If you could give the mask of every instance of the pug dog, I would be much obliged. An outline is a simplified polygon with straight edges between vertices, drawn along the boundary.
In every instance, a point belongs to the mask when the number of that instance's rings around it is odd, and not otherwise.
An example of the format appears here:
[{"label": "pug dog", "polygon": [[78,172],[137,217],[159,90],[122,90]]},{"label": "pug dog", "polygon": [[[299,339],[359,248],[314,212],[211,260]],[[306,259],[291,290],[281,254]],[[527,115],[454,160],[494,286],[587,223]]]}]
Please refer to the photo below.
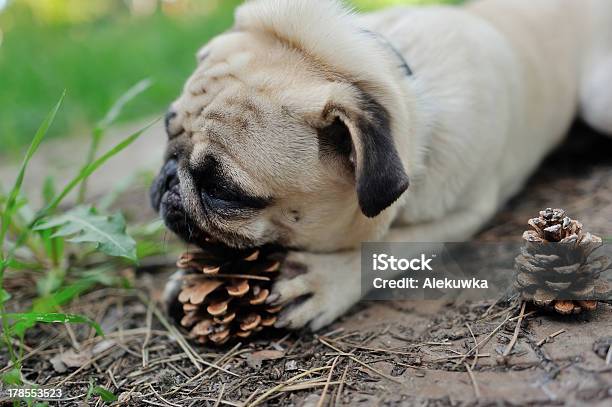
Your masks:
[{"label": "pug dog", "polygon": [[286,264],[304,271],[298,277],[277,281],[269,302],[288,304],[278,323],[279,327],[320,329],[335,320],[360,299],[360,244],[365,241],[430,242],[464,241],[476,233],[510,197],[517,193],[546,155],[560,143],[577,115],[603,133],[612,134],[612,2],[605,0],[484,0],[469,2],[460,7],[400,7],[360,16],[335,0],[250,0],[236,10],[234,27],[209,42],[197,55],[198,66],[167,115],[168,148],[163,168],[152,189],[152,201],[169,228],[191,243],[209,237],[235,248],[277,244],[291,249]]}]

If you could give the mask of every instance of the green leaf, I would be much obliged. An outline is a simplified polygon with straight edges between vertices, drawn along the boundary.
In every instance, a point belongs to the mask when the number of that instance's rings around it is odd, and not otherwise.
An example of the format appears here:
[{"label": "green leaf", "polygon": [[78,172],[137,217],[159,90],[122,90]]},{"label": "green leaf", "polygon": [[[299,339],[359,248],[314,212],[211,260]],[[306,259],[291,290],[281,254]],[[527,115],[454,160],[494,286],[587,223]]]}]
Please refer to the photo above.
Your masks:
[{"label": "green leaf", "polygon": [[43,266],[37,263],[30,263],[22,261],[12,258],[13,259],[8,259],[7,264],[7,268],[19,271],[28,270],[38,271],[43,269]]},{"label": "green leaf", "polygon": [[11,386],[19,385],[22,384],[21,373],[19,368],[15,366],[12,369],[2,374],[1,379],[4,384]]},{"label": "green leaf", "polygon": [[11,221],[11,218],[15,210],[15,205],[21,189],[25,175],[26,170],[32,157],[37,150],[54,120],[59,109],[63,102],[66,92],[64,91],[56,105],[46,117],[37,131],[24,157],[13,187],[10,192],[2,214],[2,224],[0,234],[0,248],[2,245]]},{"label": "green leaf", "polygon": [[68,285],[61,288],[57,291],[46,296],[40,297],[34,300],[32,310],[34,312],[42,313],[49,312],[56,312],[59,307],[69,302],[75,298],[91,289],[97,282],[93,279],[87,278],[83,278],[74,283]]},{"label": "green leaf", "polygon": [[37,279],[36,283],[39,296],[46,296],[60,288],[64,282],[67,273],[65,269],[59,268],[52,268],[41,278]]},{"label": "green leaf", "polygon": [[103,401],[107,403],[110,403],[118,400],[118,398],[115,394],[108,390],[100,386],[95,386],[92,390],[92,392],[90,393],[100,396]]},{"label": "green leaf", "polygon": [[53,228],[58,228],[52,237],[63,237],[68,238],[68,241],[76,243],[91,243],[95,244],[97,249],[111,256],[126,258],[135,262],[137,261],[136,250],[136,242],[127,234],[125,220],[121,214],[117,214],[110,216],[99,215],[93,208],[80,206],[64,214],[53,217],[36,226],[34,230],[47,230]]},{"label": "green leaf", "polygon": [[[92,288],[97,282],[89,279],[81,279],[81,280],[61,288],[54,293],[36,298],[33,302],[31,313],[40,314],[54,313],[58,311],[59,307],[69,302],[76,297]],[[26,330],[34,326],[36,321],[28,320],[21,320],[14,324],[12,331],[19,336],[23,336],[25,334]]]},{"label": "green leaf", "polygon": [[51,176],[49,176],[45,178],[42,191],[42,195],[44,204],[47,205],[53,200],[53,198],[56,194],[55,179]]},{"label": "green leaf", "polygon": [[100,326],[94,321],[87,317],[79,315],[58,313],[37,313],[32,312],[28,313],[12,313],[2,314],[3,319],[11,320],[17,322],[21,321],[32,324],[39,323],[64,323],[77,324],[84,323],[94,328],[98,335],[103,336],[104,334]]},{"label": "green leaf", "polygon": [[11,294],[3,288],[0,288],[0,304],[4,304],[5,303],[11,298]]}]

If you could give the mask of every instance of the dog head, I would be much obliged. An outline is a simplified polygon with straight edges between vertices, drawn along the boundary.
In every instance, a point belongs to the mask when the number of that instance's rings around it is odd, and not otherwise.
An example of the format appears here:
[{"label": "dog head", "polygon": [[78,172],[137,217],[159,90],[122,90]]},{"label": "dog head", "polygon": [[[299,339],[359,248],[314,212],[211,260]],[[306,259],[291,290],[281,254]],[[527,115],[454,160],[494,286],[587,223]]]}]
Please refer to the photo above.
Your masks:
[{"label": "dog head", "polygon": [[[199,65],[167,115],[166,124],[169,139],[165,165],[152,188],[152,204],[160,212],[168,227],[187,240],[196,243],[208,236],[235,247],[256,246],[272,243],[312,250],[336,250],[353,246],[377,233],[380,220],[392,217],[388,209],[408,188],[408,178],[394,139],[394,131],[400,126],[394,116],[404,102],[396,90],[397,73],[363,66],[365,53],[385,67],[395,65],[392,57],[369,36],[364,34],[353,24],[351,16],[335,2],[327,0],[255,0],[238,9],[235,28],[215,39],[198,53]],[[321,32],[325,26],[334,32]]]}]

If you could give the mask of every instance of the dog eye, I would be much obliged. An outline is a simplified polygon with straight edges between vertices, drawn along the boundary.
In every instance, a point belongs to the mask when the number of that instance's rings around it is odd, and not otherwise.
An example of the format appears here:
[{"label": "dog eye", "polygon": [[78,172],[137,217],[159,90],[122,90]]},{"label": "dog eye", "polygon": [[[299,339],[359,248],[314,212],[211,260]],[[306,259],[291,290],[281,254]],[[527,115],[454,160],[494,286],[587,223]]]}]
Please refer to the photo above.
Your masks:
[{"label": "dog eye", "polygon": [[234,192],[227,189],[219,185],[213,185],[205,189],[205,191],[211,199],[223,201],[228,202],[236,202],[236,203],[240,201],[240,199]]}]

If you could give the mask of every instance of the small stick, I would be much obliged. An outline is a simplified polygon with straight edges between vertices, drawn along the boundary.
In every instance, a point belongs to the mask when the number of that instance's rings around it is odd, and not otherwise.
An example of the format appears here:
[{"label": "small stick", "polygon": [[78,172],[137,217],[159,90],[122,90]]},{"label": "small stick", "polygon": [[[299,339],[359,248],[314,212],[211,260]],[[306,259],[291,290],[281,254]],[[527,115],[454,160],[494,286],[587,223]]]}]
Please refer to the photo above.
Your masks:
[{"label": "small stick", "polygon": [[[433,363],[437,362],[446,361],[454,359],[463,359],[469,357],[469,355],[466,356],[465,354],[462,354],[458,355],[442,357],[441,357],[427,361]],[[491,357],[491,353],[479,353],[479,358],[486,358]]]},{"label": "small stick", "polygon": [[507,357],[510,353],[514,346],[517,341],[519,335],[522,322],[524,317],[524,313],[526,305],[525,301],[522,302],[522,303],[518,321],[517,322],[513,336],[508,346],[504,352],[502,356]]},{"label": "small stick", "polygon": [[318,403],[317,402],[317,407],[322,407],[324,403],[327,391],[329,387],[333,374],[336,364],[338,361],[340,356],[337,356],[333,361],[327,380]]},{"label": "small stick", "polygon": [[372,371],[380,376],[396,383],[401,384],[401,382],[390,376],[376,369],[353,356],[351,353],[347,353],[342,351],[334,346],[328,343],[319,337],[318,339],[320,342],[336,351],[342,356],[348,357],[355,362]]},{"label": "small stick", "polygon": [[168,405],[175,407],[182,407],[181,405],[173,403],[169,401],[160,395],[154,388],[151,383],[147,383],[150,388],[157,398]]},{"label": "small stick", "polygon": [[65,327],[73,347],[74,347],[77,352],[81,352],[81,344],[79,343],[73,330],[69,323],[65,323],[64,325]]},{"label": "small stick", "polygon": [[150,303],[147,310],[146,319],[146,329],[147,329],[143,343],[141,348],[142,362],[142,367],[145,368],[149,365],[149,355],[148,346],[150,339],[151,335],[152,319],[152,313],[153,311]]},{"label": "small stick", "polygon": [[494,301],[480,317],[480,319],[482,319],[486,317],[492,310],[497,304],[499,300],[500,299],[498,299]]},{"label": "small stick", "polygon": [[225,389],[225,383],[223,383],[216,402],[215,401],[214,407],[219,407],[220,404],[223,397],[223,396]]},{"label": "small stick", "polygon": [[[183,336],[174,326],[170,324],[164,316],[155,305],[153,302],[148,300],[141,292],[137,293],[138,297],[143,303],[152,308],[152,312],[164,327],[177,341],[179,345],[199,372],[203,371],[200,362],[204,362],[202,358],[196,357],[197,353],[192,349]],[[226,372],[236,376],[236,374],[226,371]],[[218,369],[225,370],[220,367],[217,366]]]},{"label": "small stick", "polygon": [[508,315],[504,321],[500,324],[490,333],[480,342],[478,343],[472,348],[464,355],[461,358],[457,363],[457,365],[462,364],[465,360],[466,358],[470,356],[472,352],[477,349],[481,346],[486,343],[510,320],[509,315]]},{"label": "small stick", "polygon": [[[318,381],[314,382],[303,382],[286,386],[278,392],[292,392],[306,390],[314,388],[324,386],[328,383],[326,381]],[[340,383],[339,381],[329,382],[330,385],[335,385]]]},{"label": "small stick", "polygon": [[408,352],[398,351],[391,349],[364,346],[347,342],[343,342],[334,340],[329,338],[325,339],[329,341],[341,345],[349,346],[358,349],[367,350],[375,352],[389,353],[393,354],[406,355],[410,355],[410,356],[419,354],[416,352]]},{"label": "small stick", "polygon": [[546,343],[551,339],[552,339],[561,334],[566,332],[566,330],[565,329],[561,329],[561,330],[549,335],[537,343],[536,345],[539,347],[543,346]]},{"label": "small stick", "polygon": [[249,405],[251,407],[257,406],[266,400],[269,396],[278,391],[279,391],[290,384],[303,377],[320,371],[330,369],[330,366],[323,367],[312,369],[292,377],[284,382],[277,385],[266,391]]},{"label": "small stick", "polygon": [[475,378],[475,377],[470,366],[466,363],[464,363],[465,366],[468,374],[472,383],[476,399],[480,399],[481,397],[480,390]]},{"label": "small stick", "polygon": [[338,405],[340,401],[341,396],[344,389],[344,385],[346,381],[346,378],[350,364],[350,361],[346,366],[341,378],[340,382],[334,403],[336,405]]},{"label": "small stick", "polygon": [[253,399],[254,399],[256,395],[260,392],[260,390],[259,388],[255,389],[244,402],[241,407],[248,406],[249,402]]},{"label": "small stick", "polygon": [[[479,355],[479,351],[477,347],[475,350],[475,354],[471,367],[473,370],[477,363]],[[477,341],[475,336],[468,322],[465,323],[473,339],[475,345],[477,345]]]}]

